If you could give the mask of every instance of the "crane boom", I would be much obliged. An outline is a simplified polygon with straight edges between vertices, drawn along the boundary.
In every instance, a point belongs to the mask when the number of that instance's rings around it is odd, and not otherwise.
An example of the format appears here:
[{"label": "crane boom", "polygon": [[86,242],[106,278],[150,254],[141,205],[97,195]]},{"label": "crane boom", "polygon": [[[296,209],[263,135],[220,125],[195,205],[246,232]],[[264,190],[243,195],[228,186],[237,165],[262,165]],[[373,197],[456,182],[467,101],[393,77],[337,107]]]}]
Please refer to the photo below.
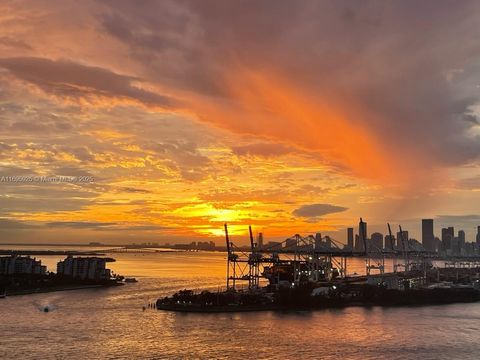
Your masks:
[{"label": "crane boom", "polygon": [[387,223],[389,234],[390,239],[390,243],[392,251],[396,250],[394,248],[394,242],[392,233],[391,228],[389,223]]},{"label": "crane boom", "polygon": [[249,224],[249,232],[250,240],[252,254],[254,251],[254,240],[251,226]]},{"label": "crane boom", "polygon": [[229,238],[228,231],[227,223],[224,224],[225,233],[226,245],[227,249],[227,253],[230,254],[230,242]]},{"label": "crane boom", "polygon": [[364,253],[366,256],[367,252],[367,241],[366,239],[367,237],[365,223],[364,223],[362,218],[360,218],[360,222],[362,235],[363,239],[364,247]]},{"label": "crane boom", "polygon": [[409,268],[408,255],[408,238],[405,242],[403,231],[401,227],[401,225],[399,225],[400,235],[402,242],[404,254],[405,268],[405,272],[408,272]]}]

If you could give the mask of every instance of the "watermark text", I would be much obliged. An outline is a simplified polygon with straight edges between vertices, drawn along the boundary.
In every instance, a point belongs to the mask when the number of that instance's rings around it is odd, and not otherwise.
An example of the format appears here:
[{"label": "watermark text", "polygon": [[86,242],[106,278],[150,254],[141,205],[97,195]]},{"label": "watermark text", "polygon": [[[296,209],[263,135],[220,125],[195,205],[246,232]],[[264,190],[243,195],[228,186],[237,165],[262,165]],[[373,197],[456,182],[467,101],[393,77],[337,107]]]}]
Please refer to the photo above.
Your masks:
[{"label": "watermark text", "polygon": [[0,183],[91,183],[95,181],[94,176],[35,176],[37,175],[29,176],[4,176],[0,175]]}]

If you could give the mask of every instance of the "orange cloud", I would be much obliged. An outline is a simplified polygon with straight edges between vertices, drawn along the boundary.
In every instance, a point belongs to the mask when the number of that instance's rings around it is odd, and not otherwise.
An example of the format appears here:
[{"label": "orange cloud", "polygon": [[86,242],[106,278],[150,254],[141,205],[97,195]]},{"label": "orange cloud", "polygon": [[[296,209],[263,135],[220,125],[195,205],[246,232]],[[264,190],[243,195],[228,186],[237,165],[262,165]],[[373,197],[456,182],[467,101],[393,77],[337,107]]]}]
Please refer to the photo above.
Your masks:
[{"label": "orange cloud", "polygon": [[[227,128],[235,132],[267,137],[303,149],[318,152],[320,159],[333,166],[342,168],[354,175],[378,181],[389,182],[394,180],[389,163],[389,154],[371,129],[361,126],[361,122],[349,115],[340,104],[334,102],[318,93],[314,94],[295,86],[292,82],[273,74],[243,69],[227,76],[226,80],[230,93],[230,99],[222,102],[217,99],[213,102],[205,98],[197,99],[193,105],[202,120],[212,122],[217,126]],[[395,179],[398,179],[399,174],[395,174]],[[357,118],[363,115],[357,114]]]}]

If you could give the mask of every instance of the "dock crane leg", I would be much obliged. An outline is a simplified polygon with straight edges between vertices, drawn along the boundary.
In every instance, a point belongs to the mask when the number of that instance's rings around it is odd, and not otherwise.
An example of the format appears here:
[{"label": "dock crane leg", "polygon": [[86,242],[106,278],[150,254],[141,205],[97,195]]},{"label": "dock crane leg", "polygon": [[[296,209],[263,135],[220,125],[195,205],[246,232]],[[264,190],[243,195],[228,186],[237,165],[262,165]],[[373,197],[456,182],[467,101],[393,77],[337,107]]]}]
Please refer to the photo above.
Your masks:
[{"label": "dock crane leg", "polygon": [[227,282],[226,284],[227,288],[227,292],[230,288],[230,284],[229,282],[230,274],[230,252],[231,254],[230,247],[230,242],[229,238],[228,231],[227,223],[224,224],[226,242],[227,252]]}]

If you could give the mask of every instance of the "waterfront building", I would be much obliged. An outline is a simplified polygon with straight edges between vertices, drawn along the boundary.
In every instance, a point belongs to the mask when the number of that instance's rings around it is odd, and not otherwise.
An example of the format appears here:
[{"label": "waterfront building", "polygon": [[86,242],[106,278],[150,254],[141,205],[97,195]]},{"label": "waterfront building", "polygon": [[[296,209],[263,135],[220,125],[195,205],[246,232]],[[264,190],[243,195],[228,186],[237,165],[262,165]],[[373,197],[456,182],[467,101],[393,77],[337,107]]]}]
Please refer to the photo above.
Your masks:
[{"label": "waterfront building", "polygon": [[84,280],[108,280],[111,276],[110,270],[106,268],[107,259],[99,257],[75,257],[69,256],[65,259],[57,263],[57,274],[60,275],[67,276]]},{"label": "waterfront building", "polygon": [[434,232],[434,226],[433,219],[422,219],[422,244],[424,249],[428,251],[435,251]]},{"label": "waterfront building", "polygon": [[213,241],[207,242],[208,241],[202,242],[200,240],[197,244],[196,249],[201,250],[214,250],[216,246],[214,242]]},{"label": "waterfront building", "polygon": [[477,246],[480,247],[480,226],[477,227],[476,242]]},{"label": "waterfront building", "polygon": [[40,260],[36,260],[36,258],[32,258],[29,256],[24,256],[12,255],[8,256],[0,257],[0,274],[5,275],[27,274],[44,275],[46,274],[46,266],[42,265]]}]

